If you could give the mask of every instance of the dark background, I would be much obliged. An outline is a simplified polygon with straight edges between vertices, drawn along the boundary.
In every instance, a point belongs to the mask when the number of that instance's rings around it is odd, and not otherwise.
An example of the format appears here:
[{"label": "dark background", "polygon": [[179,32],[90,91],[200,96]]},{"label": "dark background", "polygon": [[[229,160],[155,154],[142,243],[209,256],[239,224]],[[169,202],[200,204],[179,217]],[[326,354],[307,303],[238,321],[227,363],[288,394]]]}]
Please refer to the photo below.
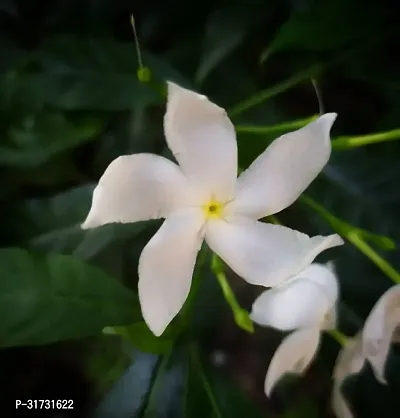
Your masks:
[{"label": "dark background", "polygon": [[[148,1],[120,0],[0,0],[0,182],[1,246],[19,246],[52,253],[75,254],[96,264],[134,289],[138,254],[159,223],[150,223],[140,231],[107,233],[103,242],[86,242],[77,227],[88,211],[93,186],[109,163],[120,154],[143,152],[166,153],[161,123],[166,101],[154,88],[168,78],[205,94],[232,113],[234,124],[272,125],[317,114],[322,109],[339,113],[332,136],[366,134],[399,128],[400,112],[399,15],[394,2],[369,0],[243,0],[190,2],[181,0]],[[263,393],[263,382],[268,364],[282,334],[259,328],[254,336],[237,329],[210,272],[205,272],[194,329],[202,360],[216,394],[222,417],[330,417],[331,371],[339,346],[327,336],[316,360],[304,378],[283,381],[269,401]],[[67,416],[89,417],[130,361],[130,354],[119,340],[97,336],[87,339],[44,346],[7,348],[0,351],[0,417]],[[399,240],[400,176],[399,142],[391,141],[352,150],[335,150],[327,167],[310,189],[309,194],[337,216],[358,227]],[[197,369],[182,381],[180,361],[186,356],[177,349],[166,362],[170,377],[161,377],[157,395],[149,398],[164,355],[150,359],[147,371],[133,369],[125,382],[126,395],[112,394],[128,401],[127,413],[122,416],[122,406],[114,407],[116,417],[218,417],[199,385],[201,378]],[[358,330],[374,302],[393,283],[364,255],[347,243],[343,249],[332,250],[320,259],[336,259],[342,290],[340,328],[349,336]],[[358,417],[399,417],[400,360],[395,347],[388,363],[388,387],[378,385],[368,367],[346,383],[346,393],[352,399]],[[310,234],[332,232],[328,224],[299,201],[279,216],[287,225]],[[75,410],[66,414],[14,410],[14,399],[74,399]],[[278,134],[253,135],[238,134],[240,166],[244,169]],[[136,79],[137,59],[130,17],[134,14],[144,65],[151,68],[152,83],[143,84]],[[235,106],[244,99],[288,80],[294,81],[247,111],[235,114]],[[232,284],[243,306],[249,308],[260,289],[250,288],[231,274]],[[399,270],[399,252],[377,250]],[[174,408],[183,393],[188,393],[186,415]],[[221,367],[212,366],[213,361],[223,353]],[[138,341],[138,347],[147,352],[145,339]]]}]

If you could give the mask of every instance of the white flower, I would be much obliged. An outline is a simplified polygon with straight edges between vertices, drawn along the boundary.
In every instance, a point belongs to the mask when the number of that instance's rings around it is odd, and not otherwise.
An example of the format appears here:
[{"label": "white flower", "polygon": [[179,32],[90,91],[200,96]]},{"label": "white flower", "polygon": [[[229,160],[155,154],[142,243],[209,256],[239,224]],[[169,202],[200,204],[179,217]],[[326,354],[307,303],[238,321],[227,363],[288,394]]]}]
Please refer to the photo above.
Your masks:
[{"label": "white flower", "polygon": [[400,285],[395,285],[385,292],[379,299],[371,311],[365,323],[362,331],[355,337],[347,342],[346,346],[342,349],[338,356],[333,373],[334,385],[332,399],[332,407],[338,418],[353,418],[353,415],[341,391],[341,384],[349,375],[359,373],[367,359],[371,365],[376,379],[383,384],[387,384],[384,374],[385,370],[385,366],[391,343],[397,341],[400,323]]},{"label": "white flower", "polygon": [[300,374],[304,373],[307,368],[311,363],[314,358],[318,348],[320,339],[320,330],[317,328],[303,328],[295,331],[285,337],[274,354],[269,366],[264,385],[264,390],[267,396],[269,397],[275,384],[285,375],[289,373]]},{"label": "white flower", "polygon": [[322,330],[335,328],[336,322],[336,303],[339,292],[337,279],[331,263],[324,265],[313,263],[303,271],[283,284],[272,289],[264,291],[256,300],[253,305],[251,315],[252,320],[262,326],[270,326],[284,331],[296,330],[284,339],[274,354],[269,366],[265,381],[265,392],[269,397],[273,388],[280,378],[289,373],[301,374],[305,371],[314,358],[318,348]]},{"label": "white flower", "polygon": [[313,263],[300,273],[280,285],[261,293],[252,305],[251,319],[256,323],[262,326],[269,326],[283,331],[287,331],[302,328],[314,328],[321,329],[325,328],[326,320],[332,317],[339,291],[336,275],[329,266],[317,263]]},{"label": "white flower", "polygon": [[362,351],[364,356],[370,363],[376,379],[383,384],[387,383],[384,376],[385,372],[385,365],[390,350],[391,342],[398,338],[397,330],[400,325],[400,284],[391,287],[380,297],[371,311],[364,325],[362,335]]},{"label": "white flower", "polygon": [[165,222],[143,250],[139,263],[139,295],[143,317],[154,334],[160,335],[180,310],[188,295],[197,255],[204,238],[211,249],[239,275],[250,283],[265,286],[277,285],[306,268],[322,250],[344,243],[338,235],[310,237],[286,227],[258,222],[260,218],[280,211],[294,202],[319,173],[329,159],[331,148],[329,132],[336,117],[334,113],[326,114],[302,129],[279,137],[237,180],[237,147],[234,128],[225,111],[203,96],[182,88],[172,83],[168,83],[168,100],[164,123],[165,138],[179,165],[157,155],[141,154],[119,157],[108,166],[93,194],[92,206],[82,228],[91,228],[114,222],[134,222],[157,218],[166,218]]},{"label": "white flower", "polygon": [[347,340],[346,345],[341,350],[336,360],[333,372],[333,381],[334,379],[332,398],[332,408],[335,414],[339,418],[353,418],[353,415],[347,402],[341,391],[341,386],[344,380],[350,375],[359,373],[363,367],[365,360],[364,356],[362,355],[361,340],[361,335],[357,335],[356,337]]}]

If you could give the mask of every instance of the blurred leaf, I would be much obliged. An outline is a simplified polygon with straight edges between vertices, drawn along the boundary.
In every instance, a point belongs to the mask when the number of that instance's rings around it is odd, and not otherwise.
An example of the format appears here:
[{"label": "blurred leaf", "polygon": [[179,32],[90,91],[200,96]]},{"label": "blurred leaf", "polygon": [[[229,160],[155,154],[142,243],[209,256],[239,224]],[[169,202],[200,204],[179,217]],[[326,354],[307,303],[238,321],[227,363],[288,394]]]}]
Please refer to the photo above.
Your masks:
[{"label": "blurred leaf", "polygon": [[132,224],[110,224],[90,230],[82,230],[80,226],[87,215],[90,208],[94,186],[88,185],[71,189],[49,198],[36,199],[28,200],[16,207],[11,208],[14,214],[18,235],[23,242],[33,248],[52,252],[71,253],[81,258],[90,259],[97,255],[113,241],[131,238],[142,231],[148,224],[144,222]]},{"label": "blurred leaf", "polygon": [[[156,153],[165,146],[165,141],[162,128],[162,112],[151,112],[144,108],[137,108],[139,109],[122,112],[116,117],[112,121],[97,143],[97,151],[93,158],[93,171],[101,174],[110,162],[121,155],[144,152]],[[159,123],[154,122],[158,119]]]},{"label": "blurred leaf", "polygon": [[187,395],[185,417],[193,416],[200,417],[232,418],[248,416],[253,418],[257,418],[262,416],[247,398],[235,388],[230,382],[214,369],[210,366],[205,364],[196,346],[192,345],[190,349],[189,369]]},{"label": "blurred leaf", "polygon": [[0,249],[0,314],[2,319],[0,330],[0,346],[6,346],[46,344],[57,341],[86,337],[100,332],[105,326],[129,324],[141,318],[137,296],[132,292],[97,268],[69,256],[61,255],[42,256],[17,248]]},{"label": "blurred leaf", "polygon": [[113,383],[117,381],[132,361],[131,354],[128,350],[124,341],[117,335],[102,335],[97,337],[88,344],[86,364],[85,370],[88,377],[94,384],[97,394],[102,395],[104,391],[109,389]]},{"label": "blurred leaf", "polygon": [[132,351],[133,361],[131,366],[127,369],[122,378],[118,380],[100,403],[93,414],[94,418],[123,418],[142,417],[143,406],[146,402],[153,383],[160,357],[155,355],[137,352]]},{"label": "blurred leaf", "polygon": [[[321,175],[313,183],[307,193],[332,213],[350,224],[366,229],[372,233],[384,235],[391,238],[397,245],[397,249],[389,252],[381,252],[374,241],[370,241],[371,247],[375,249],[377,254],[392,265],[394,269],[400,270],[399,257],[400,232],[398,221],[398,215],[400,207],[400,197],[398,193],[398,186],[400,179],[397,160],[398,153],[394,151],[393,147],[398,148],[398,143],[388,143],[375,148],[380,148],[371,152],[371,147],[352,149],[345,151],[334,151],[328,164]],[[341,252],[341,256],[336,262],[340,279],[343,300],[359,315],[365,318],[372,306],[376,302],[377,296],[386,290],[391,281],[378,267],[381,259],[371,260],[350,244],[345,244]],[[309,222],[315,227],[310,233],[317,231],[321,235],[332,231],[325,220],[315,215],[314,210],[307,210]],[[389,146],[387,150],[383,150],[385,145]],[[369,235],[365,237],[366,241],[370,239]]]},{"label": "blurred leaf", "polygon": [[162,356],[157,356],[138,352],[134,352],[134,362],[119,382],[117,382],[98,407],[94,418],[107,418],[111,416],[117,418],[130,418],[134,417],[147,418],[178,418],[183,416],[179,410],[183,406],[182,401],[184,373],[184,359],[181,355],[181,349],[176,352],[170,351]]},{"label": "blurred leaf", "polygon": [[4,12],[9,15],[15,18],[18,16],[18,8],[16,2],[16,0],[0,0],[0,12]]},{"label": "blurred leaf", "polygon": [[239,2],[238,4],[229,3],[214,11],[208,18],[206,24],[202,58],[195,77],[197,83],[201,84],[217,65],[218,65],[237,48],[242,44],[249,29],[254,23],[255,14],[253,9],[249,7],[248,2],[244,3]]},{"label": "blurred leaf", "polygon": [[[400,197],[397,192],[400,179],[400,173],[397,166],[397,155],[394,147],[392,152],[390,149],[371,150],[362,148],[338,152],[333,152],[330,160],[324,171],[324,176],[322,180],[326,181],[334,188],[323,194],[325,202],[330,208],[334,206],[334,213],[356,225],[376,233],[380,233],[393,238],[394,226],[400,206]],[[392,145],[399,149],[397,143],[386,145]]]},{"label": "blurred leaf", "polygon": [[293,404],[286,410],[282,416],[282,418],[317,418],[321,416],[318,412],[318,408],[315,402],[311,399],[304,397],[299,400]]},{"label": "blurred leaf", "polygon": [[85,38],[70,35],[55,37],[47,41],[37,53],[35,60],[36,65],[40,67],[40,71],[29,73],[15,74],[9,81],[7,88],[13,92],[13,104],[22,102],[25,107],[28,103],[35,108],[48,104],[57,108],[69,110],[95,109],[104,110],[123,110],[162,102],[158,94],[147,85],[140,82],[136,76],[137,62],[133,45],[129,43],[116,42],[109,39]]},{"label": "blurred leaf", "polygon": [[282,25],[277,34],[262,55],[261,60],[264,61],[270,54],[292,48],[307,50],[330,50],[347,46],[355,41],[371,36],[383,26],[388,15],[384,8],[377,9],[374,4],[370,4],[365,1],[321,0],[313,2],[305,11],[297,11],[286,23]]},{"label": "blurred leaf", "polygon": [[[213,368],[205,364],[195,344],[191,342],[189,345],[179,346],[159,357],[140,353],[135,354],[135,363],[125,375],[111,390],[99,407],[95,418],[105,418],[111,416],[118,418],[130,418],[134,417],[147,418],[184,418],[189,417],[242,418],[246,416],[257,418],[262,416],[247,399]],[[129,401],[122,396],[125,392],[130,392]],[[122,403],[123,407],[119,407],[118,400]],[[134,378],[140,375],[140,379]]]},{"label": "blurred leaf", "polygon": [[156,337],[149,329],[145,322],[141,321],[130,325],[125,327],[114,327],[117,332],[121,335],[125,337],[133,346],[141,351],[149,353],[157,354],[161,354],[165,353],[172,348],[173,341],[164,336]]},{"label": "blurred leaf", "polygon": [[228,111],[229,116],[236,118],[240,114],[271,99],[298,85],[307,81],[316,76],[326,69],[329,63],[316,63],[296,73],[285,80],[265,89],[261,90],[247,98],[239,102]]},{"label": "blurred leaf", "polygon": [[57,112],[44,112],[39,114],[33,114],[25,116],[18,125],[11,126],[7,133],[6,139],[0,147],[0,164],[9,166],[30,167],[37,166],[46,162],[58,154],[62,152],[73,148],[95,138],[103,128],[103,124],[101,118],[83,118],[74,122],[69,120],[65,115]]}]

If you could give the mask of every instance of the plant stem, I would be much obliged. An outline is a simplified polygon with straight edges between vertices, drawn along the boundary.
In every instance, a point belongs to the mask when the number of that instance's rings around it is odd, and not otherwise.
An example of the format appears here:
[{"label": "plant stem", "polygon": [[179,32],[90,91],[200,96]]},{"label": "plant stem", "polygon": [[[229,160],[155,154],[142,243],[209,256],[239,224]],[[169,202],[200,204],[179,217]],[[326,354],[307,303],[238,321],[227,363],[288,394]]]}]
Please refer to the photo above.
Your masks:
[{"label": "plant stem", "polygon": [[378,133],[359,136],[342,136],[332,140],[332,147],[335,149],[342,150],[346,149],[359,147],[371,144],[383,142],[396,140],[400,140],[400,129],[395,129],[389,131]]},{"label": "plant stem", "polygon": [[333,329],[328,331],[328,332],[341,346],[345,346],[347,342],[348,338],[347,336],[343,334],[340,330],[336,329]]},{"label": "plant stem", "polygon": [[233,312],[235,321],[238,326],[243,329],[250,333],[254,332],[254,326],[251,320],[247,311],[241,308],[228,282],[225,274],[223,265],[217,255],[213,254],[211,264],[211,268],[218,281],[224,296],[226,300],[231,308]]},{"label": "plant stem", "polygon": [[282,93],[300,83],[310,79],[310,77],[315,77],[315,75],[320,73],[328,65],[319,63],[310,67],[305,70],[300,72],[284,81],[273,86],[267,89],[263,90],[248,98],[240,102],[229,111],[227,112],[231,117],[236,116],[245,111],[277,95]]},{"label": "plant stem", "polygon": [[349,225],[332,214],[324,207],[309,197],[303,194],[300,199],[310,207],[311,207],[331,225],[331,227],[344,237],[351,243],[361,252],[365,255],[388,277],[396,283],[400,284],[400,273],[395,269],[366,242],[363,238],[363,231],[357,228],[353,228]]},{"label": "plant stem", "polygon": [[245,125],[237,125],[235,129],[237,133],[265,134],[295,130],[300,128],[315,120],[319,115],[315,115],[310,117],[309,117],[292,121],[286,122],[279,124],[269,126]]}]

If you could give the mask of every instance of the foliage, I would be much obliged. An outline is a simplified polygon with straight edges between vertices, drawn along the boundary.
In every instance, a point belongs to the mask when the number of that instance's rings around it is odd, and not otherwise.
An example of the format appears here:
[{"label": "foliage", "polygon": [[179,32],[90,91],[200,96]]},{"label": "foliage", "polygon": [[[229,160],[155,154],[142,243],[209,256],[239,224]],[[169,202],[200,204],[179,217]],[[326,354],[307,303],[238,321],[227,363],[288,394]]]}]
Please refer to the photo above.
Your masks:
[{"label": "foliage", "polygon": [[[222,323],[215,318],[231,313],[207,260],[199,271],[186,307],[160,340],[153,337],[142,320],[136,294],[137,262],[141,250],[157,227],[159,221],[129,225],[109,225],[85,232],[79,228],[90,206],[93,187],[111,160],[122,154],[149,152],[168,155],[162,133],[162,116],[164,111],[163,82],[169,79],[202,92],[227,109],[237,127],[240,167],[245,168],[275,137],[294,128],[289,123],[313,116],[320,111],[311,78],[318,87],[323,107],[340,115],[332,135],[338,138],[329,164],[306,193],[326,211],[322,213],[301,199],[278,217],[281,222],[307,233],[327,233],[338,227],[349,243],[335,253],[341,282],[343,305],[340,316],[341,328],[353,335],[381,293],[391,285],[389,270],[373,254],[387,261],[392,269],[400,269],[399,251],[391,243],[400,244],[398,183],[400,87],[395,58],[399,32],[392,9],[383,2],[368,0],[325,0],[283,1],[245,0],[189,2],[167,0],[156,2],[115,0],[39,2],[0,0],[0,123],[2,135],[0,146],[0,212],[3,216],[0,256],[0,343],[2,347],[37,345],[100,335],[103,328],[112,327],[142,353],[116,347],[114,370],[107,350],[92,349],[87,365],[88,372],[104,397],[94,415],[100,418],[119,405],[120,417],[215,417],[264,416],[209,361],[206,354]],[[380,404],[380,416],[391,416],[398,388],[399,361],[393,352],[388,379],[393,388],[385,392],[369,382],[351,392],[363,417],[378,416],[368,412],[368,404]],[[323,416],[328,394],[324,395],[324,407],[313,402],[312,393],[305,392],[296,404],[268,405],[281,417]],[[151,80],[145,84],[136,77],[138,63],[129,14],[134,13],[143,62],[150,70]],[[348,236],[355,229],[372,250],[360,252]],[[133,362],[122,375],[123,365],[117,361],[124,352]],[[375,134],[370,145],[363,135]],[[339,223],[329,222],[329,215],[339,219]],[[343,139],[362,136],[362,141]],[[331,346],[326,357],[336,354]],[[128,395],[125,382],[131,382]]]}]

